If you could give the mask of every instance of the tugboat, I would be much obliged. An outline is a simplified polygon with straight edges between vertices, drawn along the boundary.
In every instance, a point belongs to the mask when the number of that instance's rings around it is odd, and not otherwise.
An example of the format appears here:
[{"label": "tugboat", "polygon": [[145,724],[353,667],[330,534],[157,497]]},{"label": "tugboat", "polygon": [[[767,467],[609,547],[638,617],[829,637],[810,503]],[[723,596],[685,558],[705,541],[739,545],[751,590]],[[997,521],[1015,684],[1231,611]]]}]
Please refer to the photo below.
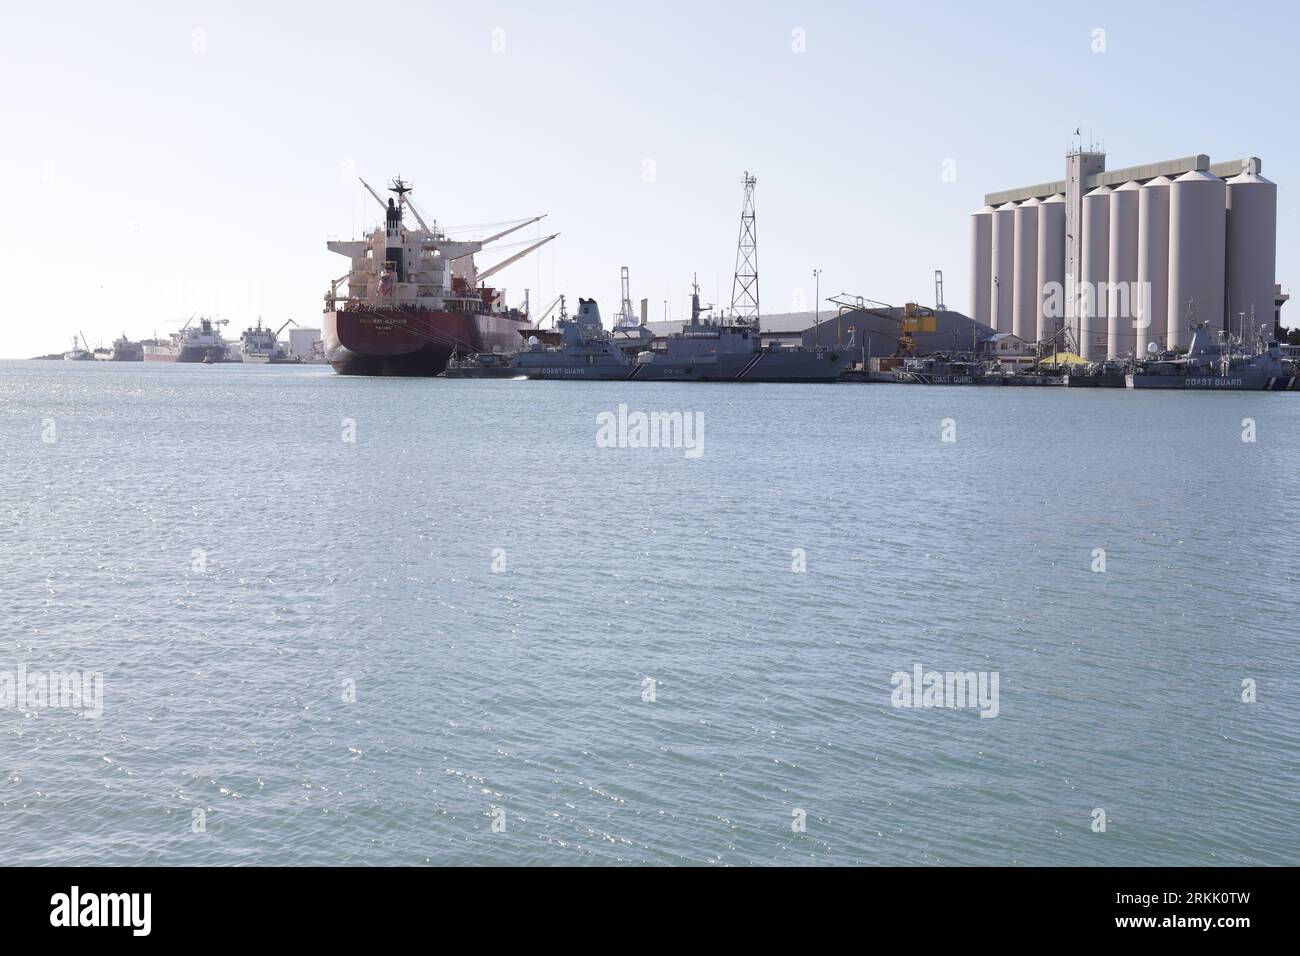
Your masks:
[{"label": "tugboat", "polygon": [[491,352],[489,353],[476,353],[463,359],[451,358],[442,376],[448,378],[517,378],[522,376],[514,366],[512,353]]},{"label": "tugboat", "polygon": [[[350,259],[349,273],[332,283],[326,298],[321,331],[326,358],[339,374],[410,376],[435,376],[443,373],[452,357],[517,348],[520,331],[531,323],[525,311],[505,307],[503,291],[483,285],[484,280],[555,238],[556,234],[541,239],[484,271],[478,271],[473,257],[488,244],[543,218],[538,216],[514,224],[480,241],[452,241],[436,222],[426,223],[410,201],[411,185],[398,177],[389,186],[395,197],[384,202],[363,180],[363,185],[384,208],[384,224],[363,240],[327,242],[327,249]],[[409,210],[420,226],[408,229],[404,217]]]},{"label": "tugboat", "polygon": [[1283,363],[1280,344],[1270,341],[1261,352],[1249,353],[1240,342],[1203,322],[1196,325],[1186,356],[1167,351],[1148,361],[1138,362],[1126,378],[1126,386],[1132,389],[1238,390],[1291,390],[1297,379]]}]

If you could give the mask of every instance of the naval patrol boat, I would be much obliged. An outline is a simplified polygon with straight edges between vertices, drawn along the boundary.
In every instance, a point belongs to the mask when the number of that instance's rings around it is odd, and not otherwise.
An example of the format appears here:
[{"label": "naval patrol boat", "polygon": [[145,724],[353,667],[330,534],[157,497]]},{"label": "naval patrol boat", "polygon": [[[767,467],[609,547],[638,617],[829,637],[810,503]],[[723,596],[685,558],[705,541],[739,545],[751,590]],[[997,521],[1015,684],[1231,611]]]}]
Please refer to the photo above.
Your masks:
[{"label": "naval patrol boat", "polygon": [[835,382],[852,361],[854,353],[852,341],[843,348],[821,348],[785,347],[778,343],[761,344],[759,318],[742,318],[734,314],[716,317],[701,306],[698,282],[693,284],[691,320],[665,340],[663,346],[639,352],[630,378],[641,381],[697,381],[798,382],[802,383]]},{"label": "naval patrol boat", "polygon": [[927,356],[906,358],[901,364],[893,369],[893,381],[901,383],[935,385],[1002,385],[1004,377],[1000,369],[994,369],[974,356],[964,353],[940,353]]},{"label": "naval patrol boat", "polygon": [[579,298],[579,310],[576,316],[568,315],[561,295],[560,314],[556,322],[559,339],[558,344],[547,344],[533,334],[522,349],[514,352],[478,353],[467,358],[451,360],[443,374],[449,378],[504,378],[610,380],[627,379],[634,367],[624,336],[618,336],[604,329],[598,305],[594,299]]},{"label": "naval patrol boat", "polygon": [[1166,352],[1151,360],[1136,363],[1134,370],[1126,374],[1126,386],[1131,389],[1238,390],[1290,390],[1296,379],[1283,364],[1280,344],[1271,341],[1262,351],[1250,353],[1240,341],[1229,338],[1225,332],[1211,328],[1208,323],[1202,322],[1196,326],[1186,355]]},{"label": "naval patrol boat", "polygon": [[547,346],[530,337],[527,347],[512,356],[512,365],[516,374],[532,379],[565,379],[612,380],[628,378],[634,366],[626,351],[611,333],[604,330],[598,305],[594,299],[579,298],[579,313],[572,317],[565,314],[563,304],[556,324],[560,332],[560,345]]}]

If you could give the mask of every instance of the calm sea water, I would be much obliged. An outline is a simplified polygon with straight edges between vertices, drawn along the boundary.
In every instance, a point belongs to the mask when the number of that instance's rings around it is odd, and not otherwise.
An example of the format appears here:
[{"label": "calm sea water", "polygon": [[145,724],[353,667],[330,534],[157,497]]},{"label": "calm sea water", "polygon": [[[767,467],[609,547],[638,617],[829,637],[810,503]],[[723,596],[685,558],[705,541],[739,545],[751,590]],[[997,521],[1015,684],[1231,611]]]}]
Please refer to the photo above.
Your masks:
[{"label": "calm sea water", "polygon": [[[1300,511],[1300,395],[1131,393],[1101,390],[340,379],[323,367],[165,366],[0,362],[0,674],[82,671],[102,674],[102,717],[18,700],[0,711],[0,841],[9,864],[1300,864],[1300,667],[1296,650],[1296,516]],[[891,676],[924,669],[998,673],[998,717],[982,718],[976,708],[894,708]],[[598,413],[633,410],[702,413],[705,451],[596,447]],[[1243,418],[1255,419],[1256,442],[1243,442]]]}]

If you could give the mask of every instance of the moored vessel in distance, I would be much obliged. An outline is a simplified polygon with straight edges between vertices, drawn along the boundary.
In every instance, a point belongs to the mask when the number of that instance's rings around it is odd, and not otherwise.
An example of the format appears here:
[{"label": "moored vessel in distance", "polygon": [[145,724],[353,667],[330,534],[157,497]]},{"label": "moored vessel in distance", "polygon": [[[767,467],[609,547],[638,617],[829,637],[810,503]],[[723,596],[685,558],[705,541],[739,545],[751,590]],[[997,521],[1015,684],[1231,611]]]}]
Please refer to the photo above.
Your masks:
[{"label": "moored vessel in distance", "polygon": [[[384,202],[362,181],[384,208],[385,223],[363,240],[327,242],[328,250],[350,258],[349,273],[333,283],[325,298],[322,335],[326,359],[339,374],[414,376],[435,376],[444,371],[451,356],[516,350],[520,342],[519,332],[531,323],[526,312],[505,306],[504,291],[483,285],[482,281],[556,237],[548,236],[486,270],[478,271],[473,256],[490,243],[543,218],[539,216],[516,223],[486,239],[454,242],[436,222],[427,223],[410,201],[411,186],[399,177],[389,185],[396,198]],[[420,226],[409,229],[404,218],[409,210]]]},{"label": "moored vessel in distance", "polygon": [[114,340],[111,357],[111,361],[143,361],[143,347],[141,343],[130,341],[124,333],[118,339]]},{"label": "moored vessel in distance", "polygon": [[63,354],[63,359],[70,361],[89,361],[94,359],[94,353],[86,346],[84,336],[79,333],[78,336],[74,336],[71,349]]},{"label": "moored vessel in distance", "polygon": [[973,356],[961,353],[936,353],[928,356],[906,358],[892,370],[894,381],[902,383],[934,385],[1001,385],[1003,378],[1001,371],[989,368],[986,364]]},{"label": "moored vessel in distance", "polygon": [[256,326],[248,328],[241,334],[239,346],[238,361],[250,364],[293,364],[299,361],[296,357],[290,355],[280,342],[279,335],[293,320],[286,321],[279,329],[274,331],[262,325],[262,320],[259,315]]},{"label": "moored vessel in distance", "polygon": [[700,303],[698,281],[693,286],[691,319],[659,345],[638,353],[630,378],[642,381],[727,381],[817,383],[835,382],[852,361],[854,355],[852,342],[843,348],[819,348],[787,347],[777,343],[762,345],[759,316],[743,317],[733,313],[719,317],[706,312]]},{"label": "moored vessel in distance", "polygon": [[786,347],[776,341],[764,346],[761,337],[756,220],[754,197],[757,178],[746,171],[742,180],[744,189],[731,306],[722,316],[714,316],[712,305],[701,307],[698,282],[693,280],[691,319],[662,342],[638,353],[630,379],[646,381],[836,382],[854,359],[852,340],[844,347],[819,348]]},{"label": "moored vessel in distance", "polygon": [[201,363],[212,364],[225,361],[227,343],[219,328],[228,322],[223,319],[200,318],[196,325],[192,315],[178,332],[172,333],[167,344],[145,345],[143,349],[145,362]]},{"label": "moored vessel in distance", "polygon": [[1281,348],[1277,342],[1269,342],[1261,351],[1249,352],[1242,343],[1202,322],[1196,326],[1186,355],[1167,352],[1147,361],[1138,362],[1126,376],[1126,386],[1131,389],[1172,389],[1210,391],[1231,390],[1293,390],[1296,384],[1295,370],[1283,362]]}]

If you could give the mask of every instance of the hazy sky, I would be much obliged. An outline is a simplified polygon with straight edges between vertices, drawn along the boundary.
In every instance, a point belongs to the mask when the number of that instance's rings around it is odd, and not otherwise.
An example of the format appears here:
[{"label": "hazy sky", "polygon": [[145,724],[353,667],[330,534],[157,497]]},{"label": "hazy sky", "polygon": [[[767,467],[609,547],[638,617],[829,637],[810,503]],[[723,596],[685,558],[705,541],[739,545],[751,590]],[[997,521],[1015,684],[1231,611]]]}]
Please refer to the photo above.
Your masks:
[{"label": "hazy sky", "polygon": [[511,299],[596,296],[607,318],[617,309],[619,266],[630,266],[634,299],[650,298],[652,319],[681,315],[695,270],[707,297],[729,302],[743,171],[756,173],[761,296],[765,313],[812,306],[812,269],[822,268],[822,298],[842,290],[889,302],[933,301],[933,270],[944,270],[949,306],[968,309],[969,218],[986,192],[1060,178],[1075,126],[1105,142],[1112,168],[1206,152],[1215,161],[1260,155],[1265,175],[1280,184],[1278,278],[1289,290],[1297,257],[1296,54],[1300,16],[1290,4],[1093,4],[751,3],[161,3],[7,4],[0,40],[4,210],[0,257],[7,298],[0,357],[21,357],[65,349],[78,329],[91,343],[172,330],[195,309],[228,318],[232,335],[257,318],[317,326],[328,281],[348,268],[324,243],[375,225],[379,210],[355,180],[358,173],[378,187],[397,172],[414,182],[420,210],[450,226],[550,214],[540,226],[563,235],[542,252],[496,276]]}]

